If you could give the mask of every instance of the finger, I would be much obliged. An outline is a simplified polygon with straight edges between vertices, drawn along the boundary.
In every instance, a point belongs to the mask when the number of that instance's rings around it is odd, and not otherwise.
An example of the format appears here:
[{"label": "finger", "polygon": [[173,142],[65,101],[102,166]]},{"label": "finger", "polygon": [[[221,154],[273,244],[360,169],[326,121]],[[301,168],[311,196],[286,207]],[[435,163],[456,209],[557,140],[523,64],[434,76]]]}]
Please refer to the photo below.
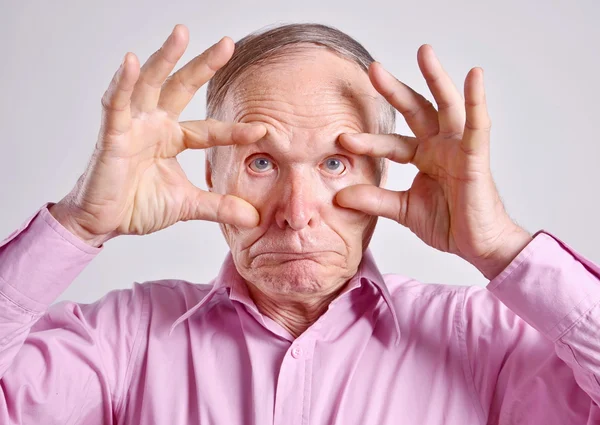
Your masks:
[{"label": "finger", "polygon": [[124,58],[120,67],[114,75],[112,80],[108,88],[101,99],[102,109],[102,127],[101,132],[106,135],[110,135],[117,136],[126,132],[131,128],[131,110],[130,108],[131,96],[140,71],[138,58],[132,53],[127,53]]},{"label": "finger", "polygon": [[398,80],[391,74],[383,68],[381,64],[377,62],[373,62],[369,68],[369,76],[374,87],[394,108],[400,112],[415,135],[419,138],[426,139],[438,133],[439,129],[437,112],[432,104],[428,100],[408,86]]},{"label": "finger", "polygon": [[474,68],[469,71],[465,80],[465,99],[466,119],[462,143],[465,152],[469,153],[476,152],[489,147],[490,139],[491,121],[488,113],[483,78],[483,69],[479,68]]},{"label": "finger", "polygon": [[461,135],[464,129],[465,117],[465,110],[463,98],[458,90],[442,66],[435,54],[433,49],[430,45],[424,44],[419,50],[417,56],[420,69],[437,104],[439,127],[439,133],[448,136]]},{"label": "finger", "polygon": [[358,210],[370,215],[385,217],[396,221],[401,224],[405,224],[405,218],[407,209],[408,191],[402,191],[398,192],[385,189],[373,185],[361,184],[347,187],[341,190],[337,193],[335,198],[337,203],[343,207]]},{"label": "finger", "polygon": [[186,209],[186,213],[182,219],[183,221],[192,220],[205,220],[247,228],[256,227],[260,221],[260,217],[256,208],[246,201],[238,197],[230,195],[223,195],[202,190],[191,185],[189,191],[189,202]]},{"label": "finger", "polygon": [[188,44],[189,36],[187,28],[183,25],[179,24],[174,27],[172,32],[163,44],[160,49],[153,53],[141,68],[140,76],[133,93],[132,98],[132,105],[135,111],[148,112],[154,110],[158,103],[162,86],[165,81],[185,51]]},{"label": "finger", "polygon": [[345,133],[340,135],[339,141],[342,146],[353,153],[360,155],[366,155],[374,157],[384,157],[399,163],[411,163],[415,155],[418,144],[418,138],[394,134],[377,134],[361,133],[351,134]]},{"label": "finger", "polygon": [[264,125],[256,123],[233,123],[220,121],[212,119],[207,120],[185,121],[179,123],[184,135],[179,145],[174,147],[177,153],[187,149],[203,149],[219,145],[248,144],[256,142],[266,135],[267,129]]},{"label": "finger", "polygon": [[169,78],[164,85],[158,104],[160,108],[178,117],[183,110],[191,100],[199,88],[203,86],[215,73],[219,69],[227,63],[231,57],[234,51],[235,45],[232,39],[228,37],[224,37],[220,41],[198,56],[189,62]]}]

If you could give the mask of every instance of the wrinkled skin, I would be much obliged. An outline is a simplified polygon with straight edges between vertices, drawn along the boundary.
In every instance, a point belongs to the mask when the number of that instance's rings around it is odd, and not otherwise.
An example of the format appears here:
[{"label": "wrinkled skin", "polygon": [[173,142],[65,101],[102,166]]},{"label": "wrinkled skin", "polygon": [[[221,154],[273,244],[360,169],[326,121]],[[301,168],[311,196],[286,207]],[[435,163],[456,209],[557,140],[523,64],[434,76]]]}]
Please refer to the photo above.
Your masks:
[{"label": "wrinkled skin", "polygon": [[267,127],[267,135],[255,144],[221,147],[217,150],[212,164],[207,162],[207,183],[214,192],[242,197],[256,207],[262,219],[256,228],[246,230],[230,225],[222,225],[222,230],[231,249],[237,269],[249,284],[250,291],[260,309],[273,317],[294,334],[298,334],[321,314],[329,302],[342,290],[346,281],[356,273],[363,251],[373,232],[376,218],[358,211],[342,208],[334,202],[336,193],[342,188],[358,184],[378,184],[381,177],[380,161],[348,151],[339,145],[338,136],[343,133],[377,132],[377,115],[384,101],[371,84],[366,73],[356,65],[324,49],[312,46],[277,63],[262,66],[260,72],[249,73],[229,97],[223,107],[223,120],[246,123],[261,123]]}]

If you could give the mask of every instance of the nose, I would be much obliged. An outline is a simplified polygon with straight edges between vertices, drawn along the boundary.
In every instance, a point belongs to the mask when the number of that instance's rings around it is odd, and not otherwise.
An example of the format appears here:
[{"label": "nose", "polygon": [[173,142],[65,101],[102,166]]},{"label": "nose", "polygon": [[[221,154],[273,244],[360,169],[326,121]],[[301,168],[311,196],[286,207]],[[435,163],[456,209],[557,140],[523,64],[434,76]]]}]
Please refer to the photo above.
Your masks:
[{"label": "nose", "polygon": [[283,229],[287,227],[297,231],[309,226],[313,226],[317,223],[318,205],[318,198],[316,192],[316,188],[310,183],[310,178],[295,170],[289,174],[285,180],[281,181],[283,193],[279,200],[278,208],[276,212],[276,221],[278,226]]}]

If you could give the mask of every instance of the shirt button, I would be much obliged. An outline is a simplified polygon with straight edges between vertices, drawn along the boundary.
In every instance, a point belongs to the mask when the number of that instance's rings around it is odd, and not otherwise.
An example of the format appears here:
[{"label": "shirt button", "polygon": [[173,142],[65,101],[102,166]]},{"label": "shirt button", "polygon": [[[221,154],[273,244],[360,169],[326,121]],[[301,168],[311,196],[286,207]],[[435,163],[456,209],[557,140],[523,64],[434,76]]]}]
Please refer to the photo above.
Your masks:
[{"label": "shirt button", "polygon": [[298,346],[297,346],[293,348],[291,352],[292,356],[297,359],[301,357],[302,355],[302,349]]}]

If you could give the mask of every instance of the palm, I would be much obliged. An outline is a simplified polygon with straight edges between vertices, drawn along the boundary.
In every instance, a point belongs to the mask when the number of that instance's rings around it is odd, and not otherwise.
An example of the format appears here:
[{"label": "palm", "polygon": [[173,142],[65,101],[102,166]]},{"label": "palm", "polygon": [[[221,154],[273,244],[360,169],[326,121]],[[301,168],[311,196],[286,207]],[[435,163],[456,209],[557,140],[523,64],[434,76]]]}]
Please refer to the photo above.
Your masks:
[{"label": "palm", "polygon": [[148,234],[170,226],[188,216],[186,212],[189,208],[187,203],[190,199],[187,195],[191,186],[183,170],[175,158],[155,158],[149,166],[142,165],[141,173],[139,181],[128,204],[132,205],[129,216],[124,222],[127,226],[122,229],[124,234]]},{"label": "palm", "polygon": [[87,240],[99,244],[117,235],[124,234],[140,235],[155,232],[182,220],[203,219],[243,226],[254,226],[258,221],[258,212],[248,203],[239,198],[200,190],[189,181],[175,156],[188,148],[201,149],[213,146],[256,142],[267,132],[264,126],[228,123],[212,120],[178,122],[179,115],[199,88],[232,56],[234,45],[231,39],[224,38],[210,49],[195,58],[169,77],[174,65],[184,52],[188,39],[186,27],[178,25],[163,46],[140,68],[135,56],[128,54],[102,99],[103,110],[102,125],[94,153],[86,170],[71,193],[60,202],[56,213],[68,211],[69,225]]},{"label": "palm", "polygon": [[440,250],[457,254],[473,263],[489,255],[512,224],[505,211],[494,185],[489,166],[489,119],[486,108],[482,77],[479,71],[471,70],[465,81],[465,99],[460,95],[435,57],[431,47],[419,49],[419,66],[438,105],[439,111],[422,96],[387,73],[379,64],[373,64],[368,72],[374,86],[405,118],[415,137],[387,134],[344,134],[339,141],[348,149],[356,153],[388,158],[395,162],[415,164],[419,171],[408,191],[395,192],[368,185],[358,185],[344,189],[337,194],[338,203],[343,206],[394,219],[406,226],[427,244]]},{"label": "palm", "polygon": [[[115,179],[114,187],[105,189],[115,191],[120,195],[116,201],[99,209],[98,213],[106,216],[99,222],[106,223],[107,228],[116,226],[118,232],[122,234],[135,234],[140,235],[154,232],[169,226],[180,220],[184,215],[186,196],[193,188],[175,157],[179,153],[173,147],[181,145],[182,133],[178,123],[164,116],[161,112],[157,111],[144,120],[134,119],[130,131],[121,137],[125,140],[105,140],[105,148],[101,155],[99,174],[112,170],[119,170],[122,179]],[[97,189],[102,190],[103,185]]]},{"label": "palm", "polygon": [[178,123],[165,117],[158,111],[143,119],[132,118],[130,130],[125,133],[117,135],[102,135],[89,167],[82,177],[82,187],[84,191],[81,208],[89,214],[90,223],[81,223],[98,235],[115,230],[120,234],[144,234],[154,232],[172,224],[180,218],[184,204],[186,190],[190,190],[190,184],[176,159],[172,148],[183,135]]},{"label": "palm", "polygon": [[419,162],[420,170],[407,193],[406,224],[414,233],[431,246],[442,251],[455,253],[464,256],[478,256],[486,254],[469,249],[472,239],[485,239],[488,235],[485,228],[490,228],[497,216],[488,216],[490,223],[482,224],[479,218],[477,223],[478,233],[468,230],[473,228],[472,217],[478,216],[477,211],[484,210],[489,211],[499,199],[489,199],[481,194],[489,193],[486,186],[494,185],[487,169],[487,162],[485,156],[469,155],[461,148],[461,137],[447,139],[439,135],[431,139],[420,142],[415,153],[415,162]]}]

